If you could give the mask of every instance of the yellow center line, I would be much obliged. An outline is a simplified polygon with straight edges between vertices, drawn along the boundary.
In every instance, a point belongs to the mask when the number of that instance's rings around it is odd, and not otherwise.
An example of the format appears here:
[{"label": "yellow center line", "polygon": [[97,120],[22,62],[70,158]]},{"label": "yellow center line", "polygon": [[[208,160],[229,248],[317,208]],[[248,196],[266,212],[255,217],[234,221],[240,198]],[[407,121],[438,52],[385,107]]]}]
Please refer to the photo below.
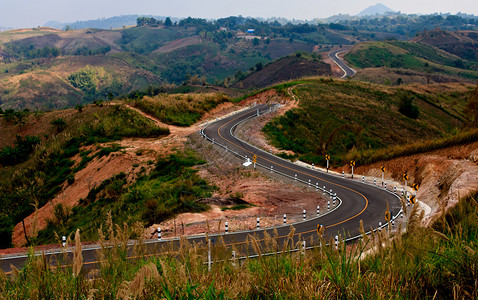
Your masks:
[{"label": "yellow center line", "polygon": [[[348,190],[353,192],[359,195],[365,199],[365,206],[360,212],[353,216],[337,223],[324,227],[329,228],[337,226],[357,217],[365,211],[368,206],[368,199],[364,195],[357,191],[342,185],[330,182],[330,181],[323,179],[317,177],[295,169],[286,166],[272,161],[264,157],[257,155],[257,158],[261,158],[273,164],[299,173],[316,179]],[[243,116],[248,113],[244,113],[224,124],[217,129],[218,133],[220,137],[239,148],[253,155],[256,154],[238,145],[223,137],[220,132],[221,128]],[[310,233],[316,230],[310,230],[312,231],[301,232],[304,233]]]}]

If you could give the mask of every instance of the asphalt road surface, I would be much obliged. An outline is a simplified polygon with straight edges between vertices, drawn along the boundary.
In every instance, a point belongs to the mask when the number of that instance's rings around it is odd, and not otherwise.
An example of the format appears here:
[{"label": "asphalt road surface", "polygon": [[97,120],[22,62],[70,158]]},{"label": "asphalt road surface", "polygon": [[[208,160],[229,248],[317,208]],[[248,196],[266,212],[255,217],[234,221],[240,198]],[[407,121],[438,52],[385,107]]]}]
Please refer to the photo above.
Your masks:
[{"label": "asphalt road surface", "polygon": [[[277,235],[279,244],[290,243],[290,247],[300,241],[305,241],[307,246],[317,243],[318,239],[317,226],[322,225],[324,229],[323,238],[329,241],[339,234],[343,238],[352,238],[359,235],[359,226],[362,219],[365,230],[377,229],[379,222],[386,226],[385,215],[388,206],[394,217],[398,217],[400,210],[400,201],[398,196],[383,188],[364,183],[357,179],[353,180],[339,176],[323,173],[310,168],[303,167],[277,157],[244,142],[234,136],[234,129],[238,124],[256,116],[260,113],[268,113],[271,109],[269,105],[262,104],[210,124],[200,131],[202,135],[217,147],[226,148],[239,156],[247,157],[251,159],[256,156],[256,167],[264,172],[270,172],[271,166],[274,172],[279,172],[286,179],[305,183],[312,190],[324,194],[323,187],[328,193],[332,188],[332,195],[326,194],[330,199],[330,208],[320,206],[320,215],[317,217],[315,212],[308,212],[308,219],[298,223],[285,225],[267,229],[261,228],[256,230],[241,232],[232,232],[209,236],[212,244],[217,243],[221,238],[231,251],[233,245],[238,257],[255,254],[255,250],[248,241],[254,236],[260,245],[264,238],[264,231],[273,236]],[[180,243],[179,239],[161,240],[147,240],[143,247],[142,254],[138,254],[133,248],[134,240],[125,248],[128,256],[132,259],[146,255],[175,255]],[[73,248],[59,249],[45,253],[45,259],[53,266],[62,267],[71,265]],[[12,265],[19,269],[23,267],[28,259],[26,255],[3,257],[0,261],[0,266],[3,271],[9,273]],[[83,269],[86,270],[97,267],[99,263],[98,246],[83,250]],[[206,249],[206,235],[187,237],[187,242],[200,244]],[[331,198],[336,194],[338,198],[334,206]],[[290,236],[292,224],[295,232]],[[239,165],[247,160],[237,160]],[[252,164],[245,168],[254,168]]]},{"label": "asphalt road surface", "polygon": [[338,56],[338,53],[348,51],[346,50],[337,50],[328,53],[329,57],[341,68],[344,73],[344,75],[340,78],[344,78],[353,76],[356,72],[345,64],[345,62],[341,60]]}]

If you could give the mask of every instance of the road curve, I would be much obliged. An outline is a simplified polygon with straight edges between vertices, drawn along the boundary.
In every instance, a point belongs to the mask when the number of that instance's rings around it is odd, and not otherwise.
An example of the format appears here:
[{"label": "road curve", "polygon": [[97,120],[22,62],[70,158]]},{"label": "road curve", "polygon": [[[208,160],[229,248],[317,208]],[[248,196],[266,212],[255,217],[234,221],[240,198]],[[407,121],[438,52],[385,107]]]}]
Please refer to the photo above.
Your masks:
[{"label": "road curve", "polygon": [[338,57],[338,53],[345,52],[349,50],[337,50],[335,51],[329,52],[328,55],[334,62],[334,63],[338,65],[344,73],[344,75],[340,78],[345,78],[353,76],[356,72],[351,68],[347,66],[345,62]]},{"label": "road curve", "polygon": [[[309,246],[312,241],[317,241],[317,225],[322,224],[325,228],[325,238],[329,239],[339,234],[344,238],[356,237],[359,233],[360,222],[362,219],[365,230],[378,227],[379,222],[385,225],[384,214],[388,206],[396,218],[400,211],[400,201],[398,196],[387,190],[365,183],[324,173],[308,168],[302,167],[261,150],[241,140],[234,136],[234,130],[238,124],[263,113],[268,113],[271,109],[269,105],[259,105],[210,124],[201,130],[203,137],[211,141],[218,147],[223,147],[239,156],[257,156],[257,167],[269,172],[271,166],[274,171],[306,184],[310,183],[311,189],[321,193],[324,186],[326,191],[331,191],[338,196],[340,205],[332,206],[332,200],[330,210],[325,207],[320,208],[321,213],[319,217],[314,217],[298,223],[285,225],[274,228],[255,230],[225,234],[209,235],[213,243],[221,237],[228,246],[234,246],[239,256],[251,253],[250,245],[245,241],[252,235],[262,242],[266,230],[269,235],[273,235],[273,229],[277,233],[281,244],[287,239],[291,230],[290,225],[294,225],[295,231],[292,241],[305,240]],[[179,239],[159,240],[150,240],[145,242],[144,254],[152,256],[164,252],[179,245]],[[58,249],[44,254],[47,261],[53,266],[67,266],[71,264],[74,249]],[[11,264],[20,270],[28,260],[27,255],[20,255],[0,258],[0,268],[8,274]],[[98,266],[100,262],[98,256],[99,246],[83,250],[83,268],[87,270]],[[188,242],[205,244],[206,236],[197,236],[187,237]],[[127,251],[129,258],[144,256],[135,254],[132,242]]]},{"label": "road curve", "polygon": [[[251,158],[256,155],[258,164],[268,171],[270,169],[306,183],[310,182],[312,190],[317,186],[328,191],[332,190],[342,200],[342,204],[332,213],[313,220],[295,225],[296,232],[303,233],[316,230],[317,224],[324,225],[329,237],[338,233],[353,236],[358,235],[359,224],[362,219],[365,229],[376,228],[380,222],[385,223],[384,216],[388,204],[390,210],[397,215],[400,210],[400,201],[397,196],[384,189],[357,181],[325,173],[298,165],[261,150],[245,142],[234,136],[234,130],[238,124],[260,113],[270,110],[268,105],[261,105],[231,117],[214,123],[202,130],[209,139],[214,139],[214,143],[218,143],[239,154]],[[325,213],[328,208],[322,208]]]}]

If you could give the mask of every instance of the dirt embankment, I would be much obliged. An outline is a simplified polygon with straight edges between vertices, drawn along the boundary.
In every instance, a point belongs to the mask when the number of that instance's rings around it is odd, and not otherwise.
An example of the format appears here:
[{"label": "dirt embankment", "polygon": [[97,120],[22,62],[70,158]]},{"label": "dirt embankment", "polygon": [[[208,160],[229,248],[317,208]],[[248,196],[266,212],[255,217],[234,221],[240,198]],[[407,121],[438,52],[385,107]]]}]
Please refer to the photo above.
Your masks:
[{"label": "dirt embankment", "polygon": [[[358,174],[364,174],[367,176],[374,176],[378,178],[381,176],[380,167],[385,166],[387,180],[394,180],[402,184],[405,184],[401,178],[403,173],[408,172],[409,176],[408,185],[410,186],[414,183],[421,184],[417,194],[417,199],[427,204],[431,209],[431,214],[424,219],[424,225],[429,225],[441,212],[443,207],[449,208],[455,205],[458,201],[458,199],[478,190],[478,142],[465,145],[456,146],[425,153],[392,159],[388,161],[373,164],[365,166],[359,166],[355,169]],[[348,172],[348,167],[344,167],[337,170]]]},{"label": "dirt embankment", "polygon": [[262,131],[262,129],[269,121],[278,116],[282,116],[287,111],[298,106],[298,101],[292,91],[295,86],[288,88],[288,94],[293,97],[289,98],[280,96],[275,90],[269,90],[254,96],[248,99],[248,102],[255,102],[262,103],[266,102],[277,103],[281,103],[281,105],[278,109],[271,113],[267,113],[251,120],[238,126],[236,130],[237,136],[246,141],[266,151],[270,151],[275,154],[279,153],[294,154],[291,151],[278,149],[270,144]]}]

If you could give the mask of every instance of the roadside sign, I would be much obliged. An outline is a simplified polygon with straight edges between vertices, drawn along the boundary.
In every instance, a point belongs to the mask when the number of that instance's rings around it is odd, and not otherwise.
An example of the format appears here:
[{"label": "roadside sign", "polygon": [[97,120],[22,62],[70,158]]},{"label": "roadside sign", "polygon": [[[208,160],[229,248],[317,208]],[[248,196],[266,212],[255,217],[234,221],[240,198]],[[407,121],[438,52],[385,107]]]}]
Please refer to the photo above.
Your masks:
[{"label": "roadside sign", "polygon": [[414,185],[413,183],[413,188],[416,192],[417,190],[418,192],[419,184],[416,183]]},{"label": "roadside sign", "polygon": [[410,198],[410,202],[413,204],[415,204],[417,200],[416,201],[416,196],[415,195],[411,195]]},{"label": "roadside sign", "polygon": [[385,172],[385,167],[383,166],[382,165],[380,169],[382,173]]},{"label": "roadside sign", "polygon": [[409,174],[405,173],[403,175],[403,180],[408,180],[408,175]]},{"label": "roadside sign", "polygon": [[330,160],[330,155],[326,154],[325,157],[326,160]]},{"label": "roadside sign", "polygon": [[319,224],[317,224],[317,233],[320,235],[324,233],[325,231],[325,227],[323,225]]},{"label": "roadside sign", "polygon": [[257,163],[257,157],[255,154],[253,157],[253,162],[254,164]]},{"label": "roadside sign", "polygon": [[385,214],[385,219],[386,221],[390,221],[391,215],[392,214],[388,211],[386,211]]},{"label": "roadside sign", "polygon": [[355,161],[353,160],[350,161],[350,166],[353,166],[351,167],[355,166]]}]

